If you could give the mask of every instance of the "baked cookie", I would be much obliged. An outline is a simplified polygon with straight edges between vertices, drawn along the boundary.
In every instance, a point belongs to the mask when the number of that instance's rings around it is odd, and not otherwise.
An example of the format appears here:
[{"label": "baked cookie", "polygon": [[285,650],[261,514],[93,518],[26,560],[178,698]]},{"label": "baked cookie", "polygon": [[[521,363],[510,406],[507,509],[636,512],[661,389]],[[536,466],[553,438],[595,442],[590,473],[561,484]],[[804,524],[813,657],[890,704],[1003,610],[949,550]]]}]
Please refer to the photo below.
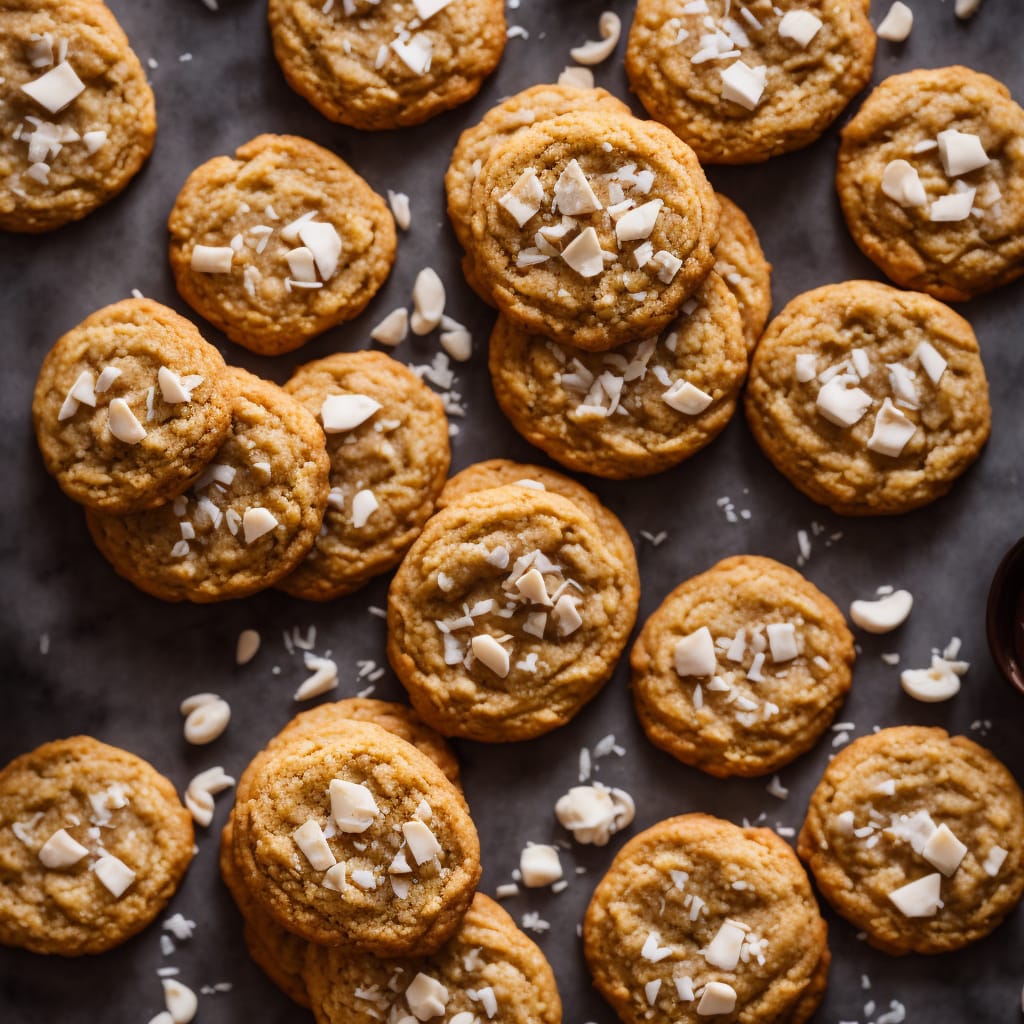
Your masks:
[{"label": "baked cookie", "polygon": [[290,86],[329,119],[365,130],[389,129],[419,124],[472,98],[499,62],[507,39],[503,0],[329,0],[269,0],[269,21],[275,55]]},{"label": "baked cookie", "polygon": [[616,479],[649,475],[673,467],[710,443],[726,426],[734,414],[747,369],[747,349],[738,304],[718,273],[710,272],[678,317],[659,335],[627,343],[609,352],[588,352],[524,332],[500,316],[491,335],[489,357],[492,384],[498,403],[513,425],[527,440],[570,469]]},{"label": "baked cookie", "polygon": [[718,1020],[802,1024],[811,1017],[824,992],[829,962],[826,925],[820,914],[807,877],[790,847],[771,830],[739,827],[705,814],[689,814],[664,820],[626,843],[595,890],[585,917],[583,929],[584,952],[596,986],[625,1024],[680,1024],[714,1018]]},{"label": "baked cookie", "polygon": [[819,288],[795,297],[771,323],[756,348],[745,398],[746,414],[755,438],[779,471],[809,497],[842,515],[894,514],[920,507],[942,496],[979,455],[991,429],[988,386],[975,335],[967,321],[933,298],[872,282],[854,281]]},{"label": "baked cookie", "polygon": [[769,558],[739,555],[725,560],[674,589],[646,622],[631,652],[633,698],[640,721],[651,742],[685,763],[718,777],[762,775],[776,770],[811,748],[830,724],[850,688],[855,643],[841,612],[828,597],[795,571]]},{"label": "baked cookie", "polygon": [[562,1024],[562,1008],[553,972],[542,952],[515,924],[511,917],[491,899],[477,892],[457,932],[447,944],[433,956],[396,960],[352,955],[336,949],[308,947],[305,975],[317,1024],[377,1024],[385,1019],[400,1021],[443,1019],[457,1024],[494,1019],[506,1024]]},{"label": "baked cookie", "polygon": [[870,80],[877,41],[864,0],[803,0],[798,6],[782,10],[770,0],[753,0],[738,10],[727,0],[681,5],[673,0],[639,0],[629,37],[625,64],[631,86],[651,116],[664,123],[689,144],[704,163],[749,164],[804,147],[817,139]]},{"label": "baked cookie", "polygon": [[432,512],[450,466],[448,421],[440,398],[405,365],[380,352],[338,353],[300,367],[284,387],[324,426],[331,463],[330,494],[323,527],[305,561],[277,586],[295,597],[325,601],[350,593],[398,563]]},{"label": "baked cookie", "polygon": [[461,794],[429,758],[404,740],[369,722],[337,722],[323,739],[296,738],[259,763],[246,799],[234,808],[234,853],[242,880],[264,911],[284,927],[310,941],[387,956],[434,952],[453,935],[473,896],[480,873],[478,837]]},{"label": "baked cookie", "polygon": [[318,334],[361,313],[388,276],[395,258],[396,236],[394,221],[387,205],[353,169],[331,152],[299,136],[262,134],[236,150],[235,157],[219,156],[198,167],[188,178],[169,216],[171,266],[179,293],[199,313],[237,343],[259,354],[276,355],[296,349]]},{"label": "baked cookie", "polygon": [[746,215],[736,204],[721,193],[716,193],[720,210],[720,238],[715,250],[715,270],[722,278],[737,300],[748,350],[752,352],[762,334],[771,310],[771,264],[767,261],[755,229]]},{"label": "baked cookie", "polygon": [[69,497],[88,507],[118,515],[154,508],[180,495],[195,482],[227,438],[237,389],[219,352],[203,339],[194,325],[169,308],[147,299],[129,299],[99,310],[58,340],[45,358],[35,388],[32,411],[36,436],[46,467]]},{"label": "baked cookie", "polygon": [[844,127],[838,160],[837,187],[846,222],[857,245],[894,282],[951,301],[965,300],[1024,275],[1024,110],[1012,100],[1006,86],[989,76],[964,67],[917,70],[887,78],[867,98],[855,117]]},{"label": "baked cookie", "polygon": [[988,935],[1018,903],[1024,890],[1021,849],[1024,842],[1024,797],[1010,772],[989,752],[963,736],[951,738],[943,729],[903,726],[859,738],[834,757],[811,798],[806,819],[799,836],[798,851],[813,873],[819,889],[836,911],[866,933],[869,944],[891,954],[946,952],[959,949]]},{"label": "baked cookie", "polygon": [[34,233],[48,231],[85,216],[121,192],[146,161],[152,149],[156,128],[154,97],[141,66],[117,20],[105,4],[89,0],[5,0],[0,6],[0,107],[4,112],[4,129],[0,136],[0,229]]},{"label": "baked cookie", "polygon": [[586,111],[550,118],[518,132],[496,147],[474,181],[470,199],[472,237],[471,248],[480,282],[504,314],[518,327],[581,348],[603,351],[637,337],[648,337],[669,324],[711,269],[719,233],[717,200],[692,150],[662,126],[610,111]]},{"label": "baked cookie", "polygon": [[86,519],[95,544],[117,572],[145,592],[167,601],[187,600],[204,603],[246,596],[271,586],[294,569],[308,553],[319,531],[327,501],[329,461],[321,428],[309,413],[279,387],[238,368],[227,369],[238,390],[228,438],[189,493],[158,509],[117,518],[89,510]]},{"label": "baked cookie", "polygon": [[105,952],[146,928],[173,896],[193,856],[192,819],[178,799],[174,786],[141,758],[83,735],[49,742],[9,763],[0,773],[0,942],[38,952],[73,956]]},{"label": "baked cookie", "polygon": [[393,577],[388,602],[388,658],[421,718],[443,734],[495,743],[536,737],[566,723],[609,680],[635,621],[640,585],[633,560],[627,564],[587,511],[561,495],[515,484],[469,494],[447,506],[430,520]]}]

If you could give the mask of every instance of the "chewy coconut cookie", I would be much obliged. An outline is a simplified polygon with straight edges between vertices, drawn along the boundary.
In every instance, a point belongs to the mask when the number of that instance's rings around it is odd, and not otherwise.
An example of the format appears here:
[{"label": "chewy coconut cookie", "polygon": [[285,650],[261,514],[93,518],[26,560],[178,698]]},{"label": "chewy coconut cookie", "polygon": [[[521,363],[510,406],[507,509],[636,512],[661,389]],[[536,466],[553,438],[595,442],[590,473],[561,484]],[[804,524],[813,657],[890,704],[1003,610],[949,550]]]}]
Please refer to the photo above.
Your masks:
[{"label": "chewy coconut cookie", "polygon": [[888,953],[940,953],[959,949],[988,935],[1018,903],[1024,890],[1024,797],[1010,772],[991,753],[964,737],[951,737],[942,729],[907,726],[887,729],[858,739],[834,757],[812,797],[798,843],[798,853],[808,864],[823,895],[838,913],[867,933],[867,942]]},{"label": "chewy coconut cookie", "polygon": [[691,1024],[709,1019],[766,1024],[802,1024],[810,1018],[824,994],[830,957],[826,929],[805,872],[789,846],[770,829],[742,828],[708,815],[690,814],[664,820],[626,843],[593,894],[583,925],[584,950],[595,984],[625,1024]]},{"label": "chewy coconut cookie", "polygon": [[793,299],[768,327],[754,354],[746,396],[746,414],[755,437],[776,468],[809,497],[841,514],[894,514],[917,508],[941,497],[978,457],[991,429],[988,385],[974,332],[966,321],[936,299],[864,280],[817,288]]},{"label": "chewy coconut cookie", "polygon": [[324,426],[331,463],[330,490],[323,528],[305,562],[278,586],[295,597],[325,601],[351,592],[398,563],[429,517],[446,478],[450,461],[448,422],[440,399],[407,367],[381,352],[338,353],[299,368],[284,387]]},{"label": "chewy coconut cookie", "polygon": [[836,185],[846,220],[857,246],[895,282],[949,301],[965,300],[1024,275],[1024,110],[1012,100],[1006,86],[991,77],[961,66],[897,74],[881,82],[842,131]]},{"label": "chewy coconut cookie", "polygon": [[755,229],[746,215],[735,203],[720,193],[716,193],[720,210],[720,238],[715,250],[714,268],[737,300],[748,350],[752,352],[762,334],[771,310],[771,264],[767,261]]},{"label": "chewy coconut cookie", "polygon": [[473,97],[500,61],[506,40],[504,0],[270,0],[269,20],[275,55],[290,86],[329,119],[368,131],[416,125]]},{"label": "chewy coconut cookie", "polygon": [[307,140],[288,135],[261,135],[237,149],[234,157],[216,157],[190,174],[169,217],[170,261],[179,292],[192,307],[239,345],[266,356],[292,351],[326,329],[359,315],[391,272],[397,240],[393,218],[384,200],[351,168],[331,152]]},{"label": "chewy coconut cookie", "polygon": [[3,113],[0,137],[0,229],[25,232],[44,232],[83,217],[121,192],[144,164],[151,151],[156,130],[154,98],[142,68],[118,22],[105,4],[87,0],[6,0],[0,7],[0,109]]},{"label": "chewy coconut cookie", "polygon": [[756,162],[806,146],[819,137],[870,79],[877,40],[863,0],[803,0],[780,7],[771,0],[692,0],[640,0],[629,36],[626,67],[632,88],[653,118],[664,123],[689,144],[703,162],[737,164]]},{"label": "chewy coconut cookie", "polygon": [[638,716],[650,741],[680,760],[718,777],[760,775],[774,771],[811,748],[833,719],[851,685],[854,643],[840,610],[825,595],[795,571],[768,558],[737,555],[676,587],[646,622],[631,652],[633,695]]},{"label": "chewy coconut cookie", "polygon": [[11,762],[0,773],[0,943],[69,956],[105,952],[145,928],[167,904],[177,888],[193,855],[193,829],[190,815],[180,803],[173,785],[141,758],[86,736],[78,736],[45,744]]},{"label": "chewy coconut cookie", "polygon": [[101,309],[59,339],[44,360],[33,396],[33,419],[38,443],[47,468],[68,496],[86,506],[112,515],[152,509],[180,495],[198,478],[227,437],[237,388],[219,352],[204,340],[194,325],[167,307],[146,299],[129,299]]},{"label": "chewy coconut cookie", "polygon": [[227,370],[238,389],[228,438],[188,493],[159,508],[121,518],[89,511],[86,519],[95,544],[118,573],[149,594],[167,601],[187,600],[200,603],[243,597],[270,586],[293,570],[311,549],[320,528],[328,496],[329,463],[322,430],[307,410],[276,385],[235,367]]},{"label": "chewy coconut cookie", "polygon": [[546,119],[515,134],[494,150],[474,181],[470,199],[472,236],[471,251],[480,285],[516,326],[583,349],[606,350],[634,338],[650,336],[668,324],[711,269],[718,232],[718,204],[693,151],[662,126],[609,111],[587,111]]},{"label": "chewy coconut cookie", "polygon": [[520,330],[500,316],[490,339],[489,361],[492,383],[498,403],[517,430],[529,441],[569,468],[608,478],[627,478],[654,474],[676,465],[709,444],[732,419],[747,370],[747,351],[737,302],[719,275],[711,271],[677,318],[659,335],[627,343],[609,352],[587,352]]}]

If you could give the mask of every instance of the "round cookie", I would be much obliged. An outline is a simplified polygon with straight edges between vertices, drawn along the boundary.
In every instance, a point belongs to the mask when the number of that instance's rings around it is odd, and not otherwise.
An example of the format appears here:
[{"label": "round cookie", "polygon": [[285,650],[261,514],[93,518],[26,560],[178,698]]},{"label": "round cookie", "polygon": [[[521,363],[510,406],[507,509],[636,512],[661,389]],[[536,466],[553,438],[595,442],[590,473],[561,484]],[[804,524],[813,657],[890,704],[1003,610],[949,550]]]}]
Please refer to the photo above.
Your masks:
[{"label": "round cookie", "polygon": [[720,210],[720,238],[715,250],[715,271],[724,281],[737,300],[748,350],[752,353],[767,323],[771,308],[771,264],[767,261],[755,229],[746,215],[736,204],[721,193],[716,193]]},{"label": "round cookie", "polygon": [[67,956],[100,953],[117,946],[146,927],[172,898],[193,856],[192,819],[178,799],[174,786],[141,758],[85,735],[49,742],[9,763],[0,773],[0,943]]},{"label": "round cookie", "polygon": [[593,893],[583,924],[584,951],[596,986],[625,1024],[695,1024],[712,1016],[719,1020],[802,1024],[813,1014],[823,994],[829,961],[826,925],[820,914],[807,877],[790,847],[771,830],[739,827],[705,814],[687,814],[660,822],[626,843]]},{"label": "round cookie", "polygon": [[519,328],[588,350],[606,350],[634,338],[651,336],[670,323],[712,268],[718,233],[718,202],[692,150],[661,125],[608,111],[585,111],[544,120],[511,136],[492,153],[472,185],[472,252],[482,287],[489,291],[500,310]]},{"label": "round cookie", "polygon": [[989,752],[965,737],[951,737],[942,729],[904,725],[859,738],[835,756],[812,796],[797,848],[813,873],[819,889],[836,911],[866,933],[868,943],[890,954],[949,952],[987,936],[1018,903],[1024,890],[1022,855],[1024,836],[1024,797],[1010,772]]},{"label": "round cookie", "polygon": [[396,238],[394,220],[386,204],[354,170],[332,152],[300,137],[268,134],[257,137],[236,150],[235,157],[219,156],[198,167],[188,178],[169,216],[171,266],[179,293],[199,313],[237,343],[261,355],[276,355],[296,349],[318,334],[361,313],[388,276],[395,258]]},{"label": "round cookie", "polygon": [[809,497],[842,515],[894,514],[920,507],[942,496],[979,455],[991,429],[988,386],[975,335],[967,321],[933,298],[872,282],[854,281],[816,289],[795,297],[771,323],[756,348],[745,398],[746,414],[755,438],[779,471]]},{"label": "round cookie", "polygon": [[190,492],[155,510],[117,518],[89,510],[86,519],[95,544],[117,572],[142,590],[164,600],[204,603],[246,596],[271,586],[294,569],[310,550],[319,531],[327,501],[329,463],[322,430],[310,414],[279,387],[238,368],[227,370],[238,388],[229,437]]},{"label": "round cookie", "polygon": [[506,44],[506,29],[503,0],[333,0],[269,0],[269,21],[275,55],[290,86],[329,119],[368,131],[417,125],[472,98],[496,67]]},{"label": "round cookie", "polygon": [[709,444],[726,426],[734,414],[747,369],[747,349],[737,302],[717,273],[711,272],[677,318],[660,335],[629,342],[610,352],[597,353],[560,345],[536,334],[525,333],[500,316],[491,335],[489,361],[492,383],[499,406],[515,427],[527,440],[570,469],[615,479],[649,475],[673,467]]},{"label": "round cookie", "polygon": [[352,592],[398,563],[431,514],[451,464],[448,421],[440,398],[403,364],[380,352],[338,353],[298,368],[284,388],[324,425],[331,464],[330,495],[322,529],[304,563],[277,585],[292,596],[313,600],[329,600]]},{"label": "round cookie", "polygon": [[45,358],[35,388],[32,411],[36,436],[46,467],[69,497],[88,507],[118,515],[154,508],[178,496],[196,481],[228,435],[236,389],[219,352],[204,340],[194,325],[170,309],[148,299],[129,299],[99,310],[58,340]]},{"label": "round cookie", "polygon": [[317,1024],[376,1024],[380,1021],[422,1019],[429,1012],[427,1000],[434,996],[444,1008],[431,1016],[443,1013],[446,1021],[498,1019],[504,1024],[562,1024],[562,1008],[554,975],[543,953],[517,926],[507,912],[483,894],[477,893],[456,934],[435,956],[396,960],[352,955],[336,949],[308,947],[305,975]]},{"label": "round cookie", "polygon": [[[845,219],[857,245],[892,281],[948,301],[963,301],[1024,275],[1024,110],[1012,100],[1006,86],[987,75],[959,66],[908,72],[887,78],[869,95],[854,118],[843,128],[836,181]],[[939,141],[953,143],[948,167]],[[942,134],[949,131],[974,136],[976,142]],[[956,198],[961,190],[976,190],[972,195]]]},{"label": "round cookie", "polygon": [[811,748],[832,721],[850,688],[855,646],[842,614],[832,601],[797,572],[769,558],[736,555],[676,587],[644,624],[631,652],[633,698],[638,716],[650,741],[683,762],[718,777],[762,775],[776,770]]},{"label": "round cookie", "polygon": [[241,878],[255,899],[278,923],[310,941],[386,956],[435,952],[454,933],[470,902],[480,875],[479,840],[461,794],[429,758],[404,740],[369,722],[337,722],[323,740],[298,738],[260,761],[245,802],[236,804],[234,816],[234,851]]},{"label": "round cookie", "polygon": [[[708,0],[707,5],[681,5],[671,0],[639,0],[629,37],[625,64],[631,86],[651,116],[667,125],[693,148],[703,163],[748,164],[804,147],[822,135],[849,102],[870,81],[877,39],[863,0],[809,0],[784,13],[770,0],[755,0],[742,6],[743,19],[727,0]],[[804,42],[803,32],[813,29],[813,37]]]},{"label": "round cookie", "polygon": [[6,0],[0,12],[0,107],[4,112],[4,128],[0,138],[0,229],[35,233],[48,231],[85,216],[120,193],[141,168],[151,152],[156,131],[154,98],[141,66],[117,20],[105,4],[87,0]]},{"label": "round cookie", "polygon": [[555,493],[513,485],[468,494],[431,518],[392,579],[388,604],[388,658],[420,716],[442,734],[492,743],[537,737],[569,721],[609,680],[635,621],[640,586],[634,562],[625,563],[589,514],[569,499]]}]

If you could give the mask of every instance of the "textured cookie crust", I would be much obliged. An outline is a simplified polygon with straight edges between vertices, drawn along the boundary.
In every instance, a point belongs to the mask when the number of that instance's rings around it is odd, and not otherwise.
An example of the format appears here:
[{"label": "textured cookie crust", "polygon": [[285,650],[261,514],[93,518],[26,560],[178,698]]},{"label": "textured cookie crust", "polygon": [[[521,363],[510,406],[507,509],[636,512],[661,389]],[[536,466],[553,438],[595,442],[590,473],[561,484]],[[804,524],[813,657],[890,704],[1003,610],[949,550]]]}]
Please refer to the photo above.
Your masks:
[{"label": "textured cookie crust", "polygon": [[[925,295],[899,290],[873,282],[854,281],[815,289],[794,298],[771,323],[756,348],[745,398],[746,414],[755,438],[779,471],[807,496],[841,514],[894,514],[920,507],[942,496],[979,455],[990,432],[988,386],[975,335],[969,324],[945,305]],[[862,349],[870,363],[870,372],[855,385],[871,396],[871,406],[855,426],[844,428],[822,417],[816,405],[824,373],[850,360],[854,349]],[[898,457],[867,449],[884,398],[896,399],[889,368],[896,363],[913,372],[919,409],[896,405],[918,427]],[[914,355],[923,341],[931,345],[948,364],[936,385]],[[818,377],[802,383],[796,377],[796,358],[802,354],[815,356]]]},{"label": "textured cookie crust", "polygon": [[[329,119],[369,131],[415,125],[471,99],[498,64],[507,39],[503,0],[457,0],[415,27],[410,38],[400,37],[412,50],[409,65],[392,46],[401,32],[419,21],[415,3],[410,0],[338,0],[326,4],[318,0],[270,0],[269,19],[275,55],[290,86]],[[429,55],[429,69],[421,74],[416,50]],[[384,66],[377,68],[380,53],[385,53]]]},{"label": "textured cookie crust", "polygon": [[[482,287],[489,291],[500,310],[520,328],[589,350],[606,350],[634,338],[651,336],[667,325],[699,286],[714,262],[712,250],[718,240],[718,204],[693,151],[661,125],[606,111],[588,111],[551,118],[520,131],[494,150],[472,185],[472,252]],[[552,212],[556,185],[575,159],[602,209],[563,220],[562,212]],[[615,221],[606,208],[631,200],[638,207],[659,199],[662,203],[648,238],[618,241]],[[531,168],[543,193],[539,210],[521,226],[500,202]],[[572,268],[561,255],[590,229],[596,232],[602,250],[609,254],[603,270],[588,278]],[[545,261],[519,266],[521,259],[536,260],[538,231],[569,227]],[[652,257],[663,252],[683,262],[671,276],[654,258],[638,268],[636,250],[649,244]]]},{"label": "textured cookie crust", "polygon": [[[181,804],[172,783],[137,756],[83,735],[46,744],[14,760],[0,772],[0,943],[23,947],[37,953],[53,953],[69,956],[104,952],[118,945],[146,927],[164,907],[177,889],[193,855],[193,829],[190,815]],[[37,857],[41,847],[61,828],[90,852],[71,867],[47,869]],[[91,869],[104,853],[119,858],[136,876],[120,898],[115,898]]]},{"label": "textured cookie crust", "polygon": [[[887,78],[867,98],[855,117],[844,127],[838,160],[837,186],[846,222],[858,246],[886,275],[899,284],[951,301],[965,300],[1024,275],[1024,112],[1001,82],[962,66],[951,67],[913,71]],[[990,163],[953,179],[946,175],[937,148],[914,154],[916,144],[934,142],[938,133],[950,129],[979,136]],[[929,204],[923,207],[902,206],[882,192],[881,183],[887,164],[906,159],[917,171]],[[957,183],[977,189],[974,207],[982,214],[953,222],[930,221],[930,203],[952,192]]]},{"label": "textured cookie crust", "polygon": [[[625,1024],[681,1024],[709,1019],[697,1013],[699,999],[681,1000],[675,979],[689,977],[695,992],[710,981],[728,984],[737,995],[735,1012],[715,1016],[716,1020],[757,1024],[781,1021],[803,1024],[820,1002],[829,960],[826,929],[802,866],[787,844],[770,830],[738,827],[707,815],[691,814],[664,820],[626,843],[593,894],[583,925],[584,950],[595,984]],[[710,965],[702,954],[728,919],[747,927],[748,958],[731,970]],[[653,933],[657,949],[670,951],[658,961],[641,954]],[[646,995],[646,985],[660,981],[653,1003]]]},{"label": "textured cookie crust", "polygon": [[[320,534],[306,560],[277,586],[294,596],[314,600],[329,600],[352,592],[398,563],[429,517],[446,478],[450,462],[448,423],[440,398],[407,367],[381,352],[339,353],[298,368],[284,388],[319,420],[324,400],[333,395],[361,395],[376,401],[382,407],[354,429],[326,434],[331,466],[331,494]],[[364,489],[371,492],[379,505],[361,527],[353,524],[353,498]]]},{"label": "textured cookie crust", "polygon": [[[125,517],[113,517],[88,510],[87,520],[94,542],[116,571],[145,592],[167,601],[187,600],[202,603],[246,596],[271,586],[294,569],[310,550],[319,531],[327,501],[329,463],[322,429],[309,413],[279,387],[238,368],[227,369],[238,389],[229,436],[191,493],[157,509]],[[277,520],[274,528],[246,543],[244,522],[248,510],[265,509]],[[224,474],[221,483],[214,474]]]},{"label": "textured cookie crust", "polygon": [[[887,729],[858,739],[834,757],[812,797],[798,843],[799,856],[808,864],[823,895],[838,913],[867,933],[868,942],[890,954],[946,952],[959,949],[989,934],[1018,903],[1024,890],[1022,851],[1024,847],[1024,798],[1012,775],[992,754],[965,737],[951,737],[942,729],[907,726]],[[898,816],[911,816],[923,811],[929,813],[935,826],[945,825],[968,849],[954,875],[940,878],[941,906],[933,917],[904,917],[888,897],[892,891],[937,871],[908,841],[890,830]],[[993,874],[985,865],[995,846],[1007,851],[1006,859]],[[852,811],[852,829],[845,827],[840,815]]]},{"label": "textured cookie crust", "polygon": [[[760,775],[776,770],[811,748],[833,719],[851,685],[854,643],[840,610],[826,596],[795,571],[766,557],[738,556],[723,561],[674,589],[646,622],[631,652],[633,695],[637,713],[650,741],[680,760],[718,777]],[[715,675],[728,684],[729,691],[710,689],[711,677],[680,676],[673,665],[676,642],[706,626],[717,642]],[[800,653],[791,660],[775,662],[763,628],[771,624],[792,624]],[[726,651],[742,628],[743,650]],[[763,644],[761,664],[755,673],[752,663]],[[760,681],[749,680],[749,672],[765,677]]]},{"label": "textured cookie crust", "polygon": [[[0,5],[0,100],[7,129],[0,139],[0,229],[24,232],[44,232],[83,217],[121,192],[146,161],[152,149],[156,128],[154,99],[143,70],[118,22],[105,4],[87,0],[1,0]],[[22,91],[22,86],[35,81],[62,62],[63,40],[67,45],[65,58],[86,89],[55,115]],[[32,67],[37,45],[41,62],[46,60],[45,47],[31,37],[51,36],[50,63]],[[91,155],[83,136],[96,131],[106,132],[106,138]],[[44,182],[27,173],[36,162],[50,166]],[[41,134],[26,118],[38,118],[47,126]],[[41,149],[28,159],[31,140]]]},{"label": "textured cookie crust", "polygon": [[[169,216],[171,266],[179,293],[194,309],[240,345],[266,356],[292,351],[316,335],[361,313],[389,275],[395,257],[396,235],[393,218],[384,200],[350,167],[331,152],[307,140],[293,136],[268,134],[257,137],[236,150],[235,157],[216,157],[191,172]],[[288,228],[301,218],[312,214],[316,223],[333,226],[341,245],[337,266],[328,277],[318,268],[314,287],[295,286],[287,255],[305,243]],[[229,273],[206,273],[192,270],[193,251],[196,245],[236,248]]]},{"label": "textured cookie crust", "polygon": [[714,269],[722,278],[737,300],[748,350],[752,352],[765,328],[771,309],[771,265],[766,258],[756,231],[744,212],[731,200],[720,193],[716,193],[720,210],[720,238],[715,250]]},{"label": "textured cookie crust", "polygon": [[[632,87],[651,116],[667,125],[692,147],[704,163],[740,164],[757,162],[806,146],[819,137],[870,79],[877,41],[863,0],[808,0],[781,10],[770,0],[754,0],[743,5],[762,27],[739,17],[735,6],[729,19],[729,0],[708,0],[706,8],[686,14],[676,0],[640,0],[629,36],[625,67]],[[741,61],[749,68],[765,67],[765,88],[754,110],[723,97],[722,72]],[[814,14],[823,24],[806,48],[778,34],[778,26],[788,9]],[[718,32],[730,38],[738,57],[692,61],[693,56],[706,51],[705,38]],[[716,28],[705,25],[710,15]]]}]

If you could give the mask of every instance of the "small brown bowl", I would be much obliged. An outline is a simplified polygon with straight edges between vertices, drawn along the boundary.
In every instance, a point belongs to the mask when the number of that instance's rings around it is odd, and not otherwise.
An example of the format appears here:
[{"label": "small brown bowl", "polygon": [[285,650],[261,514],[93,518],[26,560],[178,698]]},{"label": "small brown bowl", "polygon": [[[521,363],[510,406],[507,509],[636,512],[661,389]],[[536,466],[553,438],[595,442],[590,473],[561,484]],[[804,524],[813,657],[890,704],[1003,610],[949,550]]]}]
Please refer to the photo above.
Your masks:
[{"label": "small brown bowl", "polygon": [[993,658],[1003,675],[1018,692],[1024,695],[1024,536],[1004,556],[993,577],[989,592],[986,613],[986,630],[989,647]]}]

